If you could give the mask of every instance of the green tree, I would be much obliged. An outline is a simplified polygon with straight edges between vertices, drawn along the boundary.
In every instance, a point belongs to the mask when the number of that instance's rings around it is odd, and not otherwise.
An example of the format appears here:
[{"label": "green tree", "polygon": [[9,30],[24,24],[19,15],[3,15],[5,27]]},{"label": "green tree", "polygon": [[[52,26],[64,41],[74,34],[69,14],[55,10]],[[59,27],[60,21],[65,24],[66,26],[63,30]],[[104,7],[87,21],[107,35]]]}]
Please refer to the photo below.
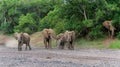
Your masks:
[{"label": "green tree", "polygon": [[15,27],[14,31],[17,32],[26,32],[31,34],[32,33],[37,31],[37,27],[36,22],[33,18],[31,14],[28,13],[25,17],[25,15],[20,16],[19,20],[19,24],[16,26]]},{"label": "green tree", "polygon": [[[6,32],[8,30],[12,30],[8,32],[6,33],[11,33],[15,32],[13,30],[14,30],[14,26],[16,26],[20,23],[18,23],[19,21],[19,17],[22,15],[26,15],[28,13],[32,14],[33,19],[36,20],[38,26],[39,23],[38,23],[40,19],[47,15],[47,13],[51,10],[53,10],[53,6],[54,7],[52,3],[51,5],[51,0],[1,0],[0,3],[0,21],[1,29],[4,33],[5,32],[5,28],[6,28]],[[6,22],[11,22],[8,24],[4,22]],[[4,23],[4,27],[3,29],[3,25]],[[5,27],[6,25],[8,27]]]}]

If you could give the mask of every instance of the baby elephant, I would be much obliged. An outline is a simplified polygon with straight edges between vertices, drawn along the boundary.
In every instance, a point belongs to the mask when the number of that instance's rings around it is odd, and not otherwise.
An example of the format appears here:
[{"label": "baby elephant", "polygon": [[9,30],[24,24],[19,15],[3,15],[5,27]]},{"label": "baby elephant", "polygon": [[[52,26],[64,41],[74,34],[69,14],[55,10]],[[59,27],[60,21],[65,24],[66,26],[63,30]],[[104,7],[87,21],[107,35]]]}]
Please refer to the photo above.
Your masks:
[{"label": "baby elephant", "polygon": [[25,33],[15,33],[14,36],[17,41],[18,39],[18,51],[21,51],[22,49],[23,44],[26,44],[26,49],[25,47],[26,51],[28,46],[30,51],[31,49],[30,42],[30,38],[29,34]]},{"label": "baby elephant", "polygon": [[56,38],[57,44],[59,47],[59,49],[64,49],[65,43],[65,38],[63,33],[59,33],[61,34],[58,34]]}]

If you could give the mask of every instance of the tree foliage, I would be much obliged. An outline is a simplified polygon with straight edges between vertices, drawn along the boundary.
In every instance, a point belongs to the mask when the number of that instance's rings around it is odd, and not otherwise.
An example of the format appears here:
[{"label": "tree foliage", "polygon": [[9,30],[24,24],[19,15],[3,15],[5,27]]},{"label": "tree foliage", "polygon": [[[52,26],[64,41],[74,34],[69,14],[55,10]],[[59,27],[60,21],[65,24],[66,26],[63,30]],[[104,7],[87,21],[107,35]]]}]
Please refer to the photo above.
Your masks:
[{"label": "tree foliage", "polygon": [[76,35],[81,34],[79,35],[83,37],[85,36],[89,36],[95,39],[96,38],[104,36],[105,32],[106,33],[103,28],[102,23],[103,22],[106,20],[110,20],[114,21],[112,23],[116,28],[116,35],[118,35],[120,31],[119,32],[120,28],[120,0],[1,0],[0,3],[0,29],[5,33],[12,33],[16,31],[20,32],[24,32],[33,33],[37,31],[40,31],[45,28],[53,28],[56,32],[57,34],[65,31],[66,30],[73,30],[78,34]]},{"label": "tree foliage", "polygon": [[32,33],[36,31],[37,30],[37,26],[36,22],[33,18],[31,14],[28,13],[26,16],[22,15],[23,16],[20,16],[18,25],[16,27],[15,25],[14,31],[17,32],[23,32]]}]

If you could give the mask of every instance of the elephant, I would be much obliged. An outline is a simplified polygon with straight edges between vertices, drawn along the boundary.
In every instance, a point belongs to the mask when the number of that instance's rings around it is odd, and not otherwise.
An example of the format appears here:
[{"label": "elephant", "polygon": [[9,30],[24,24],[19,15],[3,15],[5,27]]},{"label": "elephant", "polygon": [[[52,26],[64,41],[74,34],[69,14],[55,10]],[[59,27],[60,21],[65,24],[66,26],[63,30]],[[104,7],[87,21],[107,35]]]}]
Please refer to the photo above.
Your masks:
[{"label": "elephant", "polygon": [[26,49],[25,47],[26,51],[28,46],[30,51],[31,50],[30,41],[30,35],[26,33],[15,33],[14,36],[17,41],[18,39],[18,51],[22,51],[22,48],[23,44],[26,44]]},{"label": "elephant", "polygon": [[68,49],[73,50],[74,50],[75,37],[75,32],[73,31],[66,31],[63,35],[63,33],[58,34],[56,38],[57,39],[57,43],[58,43],[60,49],[64,49],[65,44],[68,44]]},{"label": "elephant", "polygon": [[57,44],[59,47],[59,49],[64,49],[65,43],[65,38],[63,33],[59,33],[61,34],[58,34],[56,38]]},{"label": "elephant", "polygon": [[73,50],[74,50],[75,38],[75,32],[73,31],[66,31],[64,34],[65,39],[68,44],[68,49]]},{"label": "elephant", "polygon": [[[108,28],[108,33],[110,38],[113,38],[114,34],[114,31],[117,29],[113,26],[112,25],[112,21],[105,21],[104,20],[103,25],[107,30]],[[111,32],[111,33],[110,34],[110,32]]]},{"label": "elephant", "polygon": [[56,38],[53,30],[51,29],[43,29],[42,33],[43,37],[43,41],[46,49],[51,49],[52,47],[51,42],[52,44],[52,38]]}]

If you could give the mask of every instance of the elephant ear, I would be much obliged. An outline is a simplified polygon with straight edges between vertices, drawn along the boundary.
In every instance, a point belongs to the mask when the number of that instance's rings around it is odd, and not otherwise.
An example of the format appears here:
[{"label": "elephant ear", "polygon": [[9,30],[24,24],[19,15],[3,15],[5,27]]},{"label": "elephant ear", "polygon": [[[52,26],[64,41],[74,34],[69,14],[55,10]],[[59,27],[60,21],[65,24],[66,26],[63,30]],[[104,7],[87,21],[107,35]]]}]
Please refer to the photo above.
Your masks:
[{"label": "elephant ear", "polygon": [[50,33],[52,38],[56,39],[56,36],[54,31],[52,30],[54,29],[49,29],[49,33]]},{"label": "elephant ear", "polygon": [[47,30],[48,29],[43,29],[42,34],[44,38],[48,37]]}]

